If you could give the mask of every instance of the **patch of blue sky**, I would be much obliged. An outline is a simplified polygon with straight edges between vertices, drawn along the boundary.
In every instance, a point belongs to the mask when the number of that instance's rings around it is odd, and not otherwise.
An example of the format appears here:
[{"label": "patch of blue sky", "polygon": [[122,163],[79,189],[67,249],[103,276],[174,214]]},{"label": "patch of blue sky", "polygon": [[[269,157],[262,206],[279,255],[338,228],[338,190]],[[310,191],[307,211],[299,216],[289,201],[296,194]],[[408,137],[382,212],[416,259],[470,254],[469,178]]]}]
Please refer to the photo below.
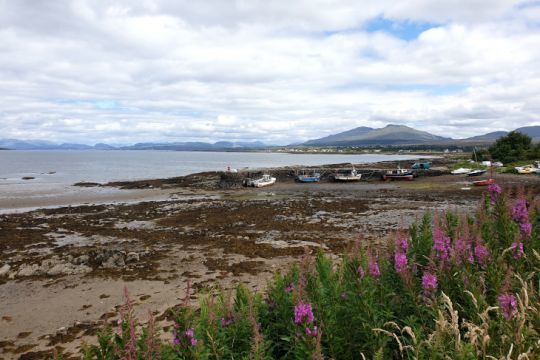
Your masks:
[{"label": "patch of blue sky", "polygon": [[538,0],[534,0],[530,1],[524,1],[520,3],[515,6],[518,9],[524,9],[536,7],[540,7],[540,1]]},{"label": "patch of blue sky", "polygon": [[377,32],[383,32],[406,41],[411,41],[417,39],[420,35],[420,34],[429,29],[439,26],[439,24],[424,22],[418,22],[406,20],[407,21],[396,21],[387,19],[381,16],[379,16],[369,21],[365,26],[365,30],[370,33]]},{"label": "patch of blue sky", "polygon": [[113,100],[96,100],[94,101],[90,101],[89,103],[99,109],[115,109],[120,108],[120,106],[117,101]]},{"label": "patch of blue sky", "polygon": [[201,118],[206,114],[201,111],[187,110],[181,110],[179,111],[174,111],[170,113],[173,115],[175,115],[185,117],[197,118]]},{"label": "patch of blue sky", "polygon": [[412,41],[418,38],[422,32],[442,25],[440,24],[406,20],[402,21],[386,19],[382,16],[378,16],[365,23],[363,26],[359,27],[335,30],[323,31],[320,35],[327,37],[340,34],[346,34],[362,32],[374,33],[379,32],[386,33],[394,37],[407,41]]},{"label": "patch of blue sky", "polygon": [[432,95],[449,95],[457,93],[462,92],[467,89],[467,85],[458,83],[444,84],[420,84],[415,83],[411,84],[395,84],[383,86],[385,90],[393,91],[408,92],[421,92],[428,93]]},{"label": "patch of blue sky", "polygon": [[334,90],[339,91],[355,90],[378,91],[410,92],[420,92],[432,95],[439,96],[449,95],[459,93],[464,91],[469,87],[465,84],[458,83],[440,84],[424,84],[420,83],[400,84],[377,84],[361,82],[350,82],[333,87]]},{"label": "patch of blue sky", "polygon": [[120,107],[118,102],[114,100],[102,100],[104,99],[96,100],[91,100],[69,99],[54,99],[53,102],[60,104],[75,105],[88,106],[92,106],[101,109],[112,109]]}]

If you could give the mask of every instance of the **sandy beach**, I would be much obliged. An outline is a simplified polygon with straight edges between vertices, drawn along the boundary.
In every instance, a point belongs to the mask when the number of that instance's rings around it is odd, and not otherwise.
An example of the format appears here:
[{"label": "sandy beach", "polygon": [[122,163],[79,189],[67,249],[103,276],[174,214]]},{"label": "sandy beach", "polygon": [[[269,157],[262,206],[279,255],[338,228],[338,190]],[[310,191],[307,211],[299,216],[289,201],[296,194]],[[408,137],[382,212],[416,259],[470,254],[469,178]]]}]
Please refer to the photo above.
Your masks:
[{"label": "sandy beach", "polygon": [[[16,212],[0,214],[0,358],[38,359],[55,347],[64,353],[65,358],[77,358],[83,341],[93,341],[96,330],[106,324],[114,325],[117,306],[122,303],[123,286],[127,286],[142,319],[151,310],[163,323],[165,310],[181,302],[188,280],[196,291],[192,298],[195,303],[198,294],[217,286],[228,289],[241,282],[263,292],[266,282],[277,271],[286,269],[304,253],[324,249],[337,257],[358,239],[382,250],[395,229],[407,227],[429,210],[443,211],[449,207],[464,212],[473,210],[485,189],[472,187],[468,178],[449,175],[420,177],[410,182],[384,182],[376,180],[342,184],[325,181],[318,184],[300,184],[283,175],[275,186],[260,189],[218,186],[224,181],[219,173],[207,173],[168,180],[153,180],[82,187],[78,196],[33,203],[1,203],[3,209],[18,208]],[[513,188],[524,186],[538,194],[540,190],[539,178],[533,176],[497,175],[498,184]],[[25,207],[41,209],[21,212]]]}]

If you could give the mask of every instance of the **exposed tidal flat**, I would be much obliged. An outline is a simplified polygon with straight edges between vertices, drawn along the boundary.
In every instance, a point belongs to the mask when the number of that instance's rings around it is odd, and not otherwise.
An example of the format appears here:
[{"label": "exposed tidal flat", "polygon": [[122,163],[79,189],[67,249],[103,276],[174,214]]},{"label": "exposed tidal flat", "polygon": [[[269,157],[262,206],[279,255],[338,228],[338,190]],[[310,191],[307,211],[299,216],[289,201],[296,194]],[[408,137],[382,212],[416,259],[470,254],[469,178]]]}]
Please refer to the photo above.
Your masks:
[{"label": "exposed tidal flat", "polygon": [[[185,293],[186,282],[190,281],[197,293],[213,286],[231,288],[240,282],[263,292],[266,282],[276,271],[286,269],[304,253],[323,249],[336,258],[360,236],[363,242],[383,247],[396,229],[406,227],[428,210],[442,211],[449,208],[464,212],[474,209],[484,189],[469,187],[469,179],[445,174],[446,158],[433,161],[439,176],[422,176],[411,182],[381,182],[375,177],[363,182],[345,184],[329,182],[325,176],[320,184],[300,184],[294,182],[291,168],[274,169],[279,181],[272,187],[258,189],[237,187],[233,176],[215,171],[168,179],[115,181],[74,188],[93,193],[131,194],[117,203],[105,202],[56,207],[0,215],[0,356],[6,358],[40,358],[44,350],[59,347],[75,357],[83,341],[95,341],[94,332],[105,324],[113,324],[117,317],[117,307],[122,301],[122,288],[126,284],[136,302],[136,310],[142,319],[149,309],[159,316],[180,302]],[[500,185],[511,187],[527,186],[527,190],[540,193],[539,179],[532,176],[497,175]],[[367,172],[396,167],[397,163],[357,165],[358,169]],[[322,172],[330,173],[333,167],[322,168]]]}]

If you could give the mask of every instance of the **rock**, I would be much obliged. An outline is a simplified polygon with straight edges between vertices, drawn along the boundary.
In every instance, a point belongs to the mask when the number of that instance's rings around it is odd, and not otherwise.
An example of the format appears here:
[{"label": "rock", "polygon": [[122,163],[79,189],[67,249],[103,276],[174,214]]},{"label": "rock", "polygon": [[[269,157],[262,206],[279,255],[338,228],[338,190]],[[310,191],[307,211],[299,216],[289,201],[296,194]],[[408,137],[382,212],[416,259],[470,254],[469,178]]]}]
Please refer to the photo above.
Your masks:
[{"label": "rock", "polygon": [[74,259],[73,258],[73,263],[77,265],[82,265],[80,264],[86,265],[88,264],[90,259],[88,255],[82,255],[78,257]]},{"label": "rock", "polygon": [[114,253],[107,258],[107,259],[102,262],[102,267],[107,268],[124,267],[125,265],[125,261],[124,257],[122,253],[118,252],[119,253]]},{"label": "rock", "polygon": [[138,253],[134,252],[129,252],[126,257],[126,262],[128,263],[132,262],[136,262],[140,260],[140,257]]},{"label": "rock", "polygon": [[79,265],[79,266],[69,263],[61,263],[54,266],[47,271],[47,275],[55,276],[56,275],[66,275],[83,274],[92,271],[92,268],[84,265]]},{"label": "rock", "polygon": [[21,265],[18,270],[17,275],[19,277],[23,277],[34,276],[43,274],[43,270],[42,269],[39,265],[35,264],[30,264],[32,265]]},{"label": "rock", "polygon": [[11,266],[7,264],[6,264],[1,267],[0,268],[0,277],[6,276],[11,268]]}]

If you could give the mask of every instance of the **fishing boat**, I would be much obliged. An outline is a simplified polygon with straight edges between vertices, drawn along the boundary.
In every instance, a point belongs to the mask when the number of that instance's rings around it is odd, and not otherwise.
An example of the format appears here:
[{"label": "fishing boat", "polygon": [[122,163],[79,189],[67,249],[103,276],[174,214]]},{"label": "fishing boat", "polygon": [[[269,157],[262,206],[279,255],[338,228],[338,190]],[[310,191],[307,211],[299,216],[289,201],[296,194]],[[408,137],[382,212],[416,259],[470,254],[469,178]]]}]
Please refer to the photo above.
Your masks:
[{"label": "fishing boat", "polygon": [[395,170],[390,170],[384,175],[383,176],[383,180],[385,181],[398,180],[413,180],[414,176],[414,174],[410,171],[399,167]]},{"label": "fishing boat", "polygon": [[488,179],[481,180],[475,181],[473,181],[473,185],[478,186],[486,186],[490,185],[495,184],[495,180],[492,178]]},{"label": "fishing boat", "polygon": [[358,173],[357,172],[353,166],[352,170],[349,172],[345,174],[336,173],[333,177],[335,181],[341,181],[345,182],[358,181],[360,180],[362,175]]},{"label": "fishing boat", "polygon": [[480,176],[486,173],[486,170],[482,169],[475,169],[477,170],[473,170],[467,173],[467,176],[472,177],[476,176]]},{"label": "fishing boat", "polygon": [[411,169],[416,169],[414,170],[421,169],[425,170],[430,169],[432,163],[425,161],[427,162],[418,162],[414,163],[411,167]]},{"label": "fishing boat", "polygon": [[272,185],[276,182],[276,178],[274,177],[272,177],[268,174],[264,174],[261,179],[256,179],[251,181],[251,186],[259,188],[259,187],[263,187]]},{"label": "fishing boat", "polygon": [[296,180],[299,182],[309,183],[318,182],[320,181],[320,177],[321,177],[320,173],[316,173],[314,172],[311,174],[303,174],[297,175]]},{"label": "fishing boat", "polygon": [[469,168],[459,168],[452,171],[451,170],[451,174],[455,175],[466,174],[470,173],[473,170]]}]

